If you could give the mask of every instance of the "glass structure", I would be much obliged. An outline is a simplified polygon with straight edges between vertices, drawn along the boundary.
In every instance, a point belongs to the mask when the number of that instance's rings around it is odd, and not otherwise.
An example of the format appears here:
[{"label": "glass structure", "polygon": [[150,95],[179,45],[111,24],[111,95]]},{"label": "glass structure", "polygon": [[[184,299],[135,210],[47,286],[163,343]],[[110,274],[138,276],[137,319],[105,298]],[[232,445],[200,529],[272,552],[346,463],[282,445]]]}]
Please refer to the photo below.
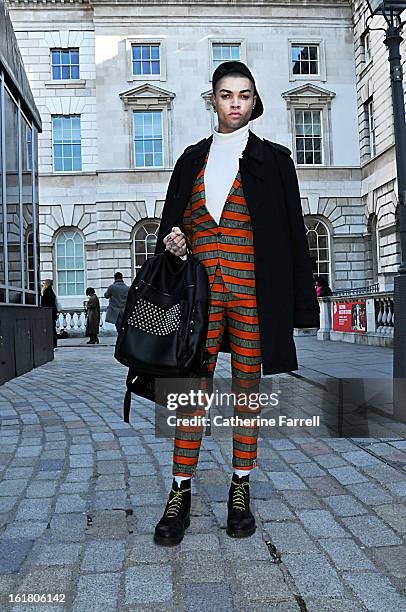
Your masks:
[{"label": "glass structure", "polygon": [[39,264],[38,209],[38,175],[37,152],[38,129],[17,90],[13,88],[4,70],[0,70],[0,142],[1,146],[0,163],[0,303],[38,305],[39,284],[38,275]]}]

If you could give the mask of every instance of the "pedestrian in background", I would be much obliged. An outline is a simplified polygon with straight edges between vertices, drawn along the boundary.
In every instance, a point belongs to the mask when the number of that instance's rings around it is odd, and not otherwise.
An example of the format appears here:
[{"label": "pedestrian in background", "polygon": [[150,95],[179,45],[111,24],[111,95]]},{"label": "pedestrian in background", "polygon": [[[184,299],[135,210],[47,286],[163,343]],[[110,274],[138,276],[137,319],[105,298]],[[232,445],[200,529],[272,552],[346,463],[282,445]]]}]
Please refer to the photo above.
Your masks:
[{"label": "pedestrian in background", "polygon": [[114,275],[114,283],[110,285],[104,294],[104,298],[109,299],[109,304],[106,313],[106,321],[115,324],[118,333],[122,324],[124,311],[128,294],[129,288],[125,283],[121,272],[116,272]]},{"label": "pedestrian in background", "polygon": [[317,297],[327,297],[332,295],[332,291],[327,281],[324,276],[318,275],[320,276],[316,276],[316,291]]},{"label": "pedestrian in background", "polygon": [[53,283],[52,279],[45,279],[42,284],[41,291],[41,306],[46,307],[50,307],[52,310],[53,332],[53,344],[54,350],[57,346],[56,322],[58,314],[58,304],[56,296],[53,289]]},{"label": "pedestrian in background", "polygon": [[95,292],[94,288],[88,287],[86,290],[86,295],[90,297],[85,304],[87,318],[86,325],[86,333],[90,338],[87,344],[99,344],[99,340],[98,336],[100,323],[100,305],[99,300]]}]

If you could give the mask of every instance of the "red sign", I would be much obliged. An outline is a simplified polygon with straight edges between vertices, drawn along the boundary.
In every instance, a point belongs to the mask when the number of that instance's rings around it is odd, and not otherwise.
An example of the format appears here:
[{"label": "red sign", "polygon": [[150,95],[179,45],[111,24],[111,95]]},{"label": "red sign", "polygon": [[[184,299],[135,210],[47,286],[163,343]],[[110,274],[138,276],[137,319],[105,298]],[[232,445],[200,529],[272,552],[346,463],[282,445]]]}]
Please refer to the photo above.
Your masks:
[{"label": "red sign", "polygon": [[340,302],[335,302],[333,306],[333,330],[336,331],[359,332],[365,333],[367,330],[366,302],[361,300],[360,301]]}]

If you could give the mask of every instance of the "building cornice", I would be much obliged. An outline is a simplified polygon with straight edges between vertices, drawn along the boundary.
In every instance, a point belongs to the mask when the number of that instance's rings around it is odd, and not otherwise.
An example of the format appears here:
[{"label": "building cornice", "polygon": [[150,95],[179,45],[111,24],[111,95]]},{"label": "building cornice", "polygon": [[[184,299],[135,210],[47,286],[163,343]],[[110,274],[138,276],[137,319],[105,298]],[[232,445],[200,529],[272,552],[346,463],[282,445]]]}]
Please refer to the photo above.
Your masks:
[{"label": "building cornice", "polygon": [[90,7],[103,6],[137,5],[138,6],[180,5],[191,6],[195,5],[208,6],[216,5],[229,6],[272,6],[286,9],[292,7],[302,6],[308,9],[314,8],[318,9],[327,8],[349,8],[349,0],[287,0],[283,1],[279,0],[215,0],[215,2],[207,0],[126,0],[7,0],[7,4],[12,8],[20,6],[27,7],[49,8],[59,4],[65,7],[73,5],[86,5]]}]

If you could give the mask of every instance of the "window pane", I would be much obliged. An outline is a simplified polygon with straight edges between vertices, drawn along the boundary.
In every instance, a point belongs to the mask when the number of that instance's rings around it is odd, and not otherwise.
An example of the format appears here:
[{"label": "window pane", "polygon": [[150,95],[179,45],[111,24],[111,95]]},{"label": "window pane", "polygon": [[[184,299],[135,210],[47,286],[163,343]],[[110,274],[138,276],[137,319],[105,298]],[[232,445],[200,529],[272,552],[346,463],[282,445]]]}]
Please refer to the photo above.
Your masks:
[{"label": "window pane", "polygon": [[53,143],[54,165],[55,171],[70,171],[74,170],[81,171],[81,151],[80,120],[80,116],[73,115],[71,116],[53,116]]},{"label": "window pane", "polygon": [[136,45],[135,44],[132,48],[132,52],[133,59],[141,59],[141,47]]},{"label": "window pane", "polygon": [[141,49],[141,56],[143,60],[146,59],[150,59],[150,46],[144,45],[143,45]]},{"label": "window pane", "polygon": [[156,45],[151,47],[151,55],[152,59],[159,59],[160,55],[160,49],[158,45]]},{"label": "window pane", "polygon": [[6,160],[6,213],[7,231],[8,265],[9,285],[15,287],[22,288],[22,266],[21,253],[20,230],[21,224],[19,200],[20,196],[19,187],[18,133],[17,115],[18,111],[17,107],[7,90],[5,90],[5,123],[4,128],[6,149],[7,153]]}]

